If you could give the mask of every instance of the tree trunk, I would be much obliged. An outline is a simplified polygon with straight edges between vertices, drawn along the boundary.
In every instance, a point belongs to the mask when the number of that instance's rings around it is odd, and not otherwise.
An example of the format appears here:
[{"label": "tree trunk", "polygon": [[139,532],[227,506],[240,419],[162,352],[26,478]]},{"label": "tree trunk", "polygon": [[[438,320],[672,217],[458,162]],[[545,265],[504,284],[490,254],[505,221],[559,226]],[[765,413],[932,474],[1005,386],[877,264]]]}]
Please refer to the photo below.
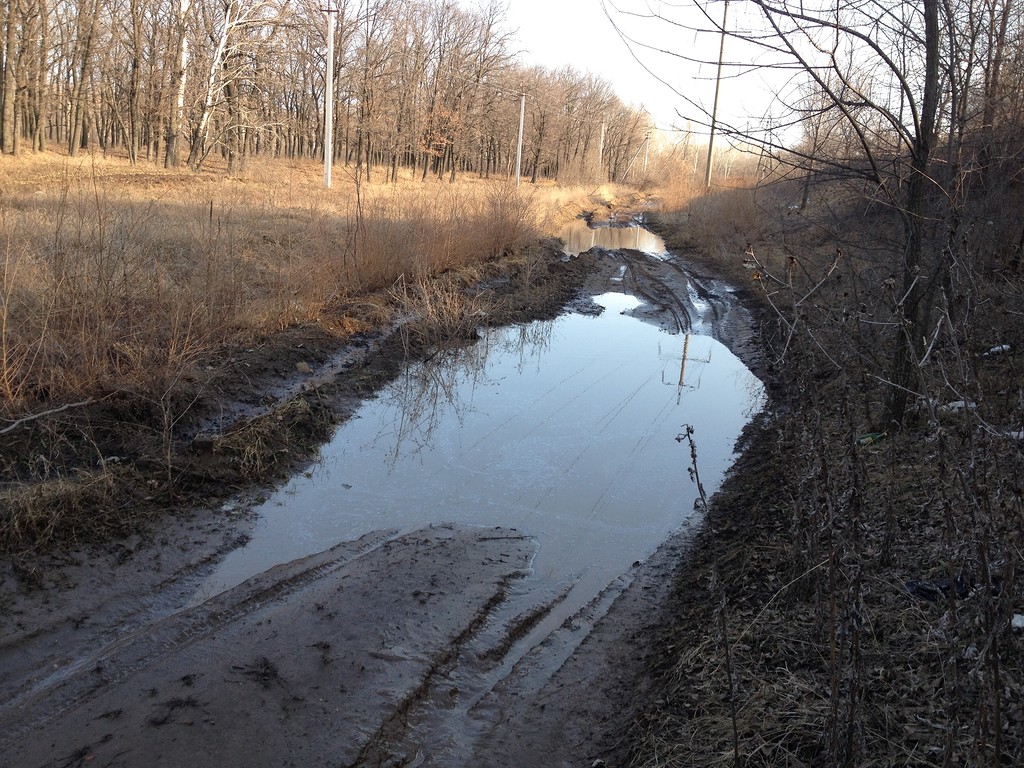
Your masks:
[{"label": "tree trunk", "polygon": [[14,139],[16,130],[15,109],[15,103],[17,96],[16,68],[17,22],[18,0],[8,0],[7,6],[4,54],[3,75],[2,143],[2,151],[6,153],[14,153]]},{"label": "tree trunk", "polygon": [[35,115],[35,121],[32,139],[32,147],[34,151],[45,151],[45,130],[49,99],[50,76],[47,64],[47,52],[49,48],[50,27],[49,8],[46,0],[37,0],[40,18],[39,43],[35,70],[33,74],[33,108]]},{"label": "tree trunk", "polygon": [[216,47],[212,55],[203,104],[199,122],[194,133],[188,161],[189,166],[194,172],[199,170],[206,155],[209,129],[215,98],[221,85],[219,74],[221,70],[230,35],[236,20],[233,15],[233,3],[225,5],[223,22]]},{"label": "tree trunk", "polygon": [[142,112],[141,108],[142,86],[142,45],[141,12],[138,0],[132,0],[130,4],[131,26],[131,46],[132,56],[129,68],[130,78],[128,98],[128,121],[125,139],[129,160],[132,165],[137,164],[142,130]]},{"label": "tree trunk", "polygon": [[904,218],[907,232],[903,274],[903,325],[907,338],[897,340],[892,373],[893,386],[886,410],[884,428],[900,427],[905,418],[910,395],[914,387],[913,375],[916,360],[920,358],[924,348],[924,337],[932,316],[930,302],[936,286],[945,281],[937,265],[935,274],[927,276],[923,273],[924,259],[924,223],[926,214],[929,162],[935,136],[935,125],[940,97],[938,0],[923,0],[925,27],[925,77],[920,118],[912,148],[911,173],[907,184]]},{"label": "tree trunk", "polygon": [[87,92],[86,81],[96,31],[99,0],[95,0],[89,5],[82,5],[79,9],[78,26],[78,36],[72,58],[74,62],[72,87],[70,103],[70,123],[68,127],[68,151],[70,156],[76,156],[79,150],[89,142],[86,127],[88,105],[86,99]]},{"label": "tree trunk", "polygon": [[181,138],[185,96],[187,81],[187,65],[189,53],[189,42],[185,22],[192,0],[181,0],[178,5],[175,32],[176,46],[175,67],[171,74],[170,89],[174,96],[168,115],[164,166],[168,168],[178,168],[181,162]]},{"label": "tree trunk", "polygon": [[[228,141],[228,157],[227,166],[229,175],[236,174],[242,170],[243,148],[242,136],[243,132],[243,125],[238,84],[227,76],[224,88],[228,111],[227,137]],[[224,66],[227,68],[227,61]]]}]

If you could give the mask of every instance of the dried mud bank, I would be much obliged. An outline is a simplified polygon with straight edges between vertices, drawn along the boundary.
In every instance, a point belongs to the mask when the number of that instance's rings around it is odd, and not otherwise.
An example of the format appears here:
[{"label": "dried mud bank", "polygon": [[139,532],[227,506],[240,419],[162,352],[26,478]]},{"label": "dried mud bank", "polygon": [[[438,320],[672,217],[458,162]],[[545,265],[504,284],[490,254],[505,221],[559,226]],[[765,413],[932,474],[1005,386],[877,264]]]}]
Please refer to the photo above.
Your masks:
[{"label": "dried mud bank", "polygon": [[[233,355],[229,365],[246,376],[218,376],[218,406],[199,409],[182,444],[196,478],[195,498],[216,485],[239,489],[215,507],[196,505],[173,516],[154,517],[103,547],[83,540],[67,543],[62,551],[9,559],[4,563],[0,644],[0,755],[4,764],[205,765],[520,765],[591,766],[596,759],[620,765],[628,752],[627,728],[651,701],[665,627],[672,624],[671,589],[691,549],[689,533],[682,533],[628,573],[525,657],[466,713],[464,730],[439,736],[433,721],[460,698],[452,681],[499,663],[503,652],[537,619],[526,615],[506,624],[492,620],[495,611],[529,566],[535,545],[513,530],[437,527],[406,534],[386,530],[277,568],[197,606],[186,607],[197,585],[226,553],[245,541],[264,478],[296,468],[305,459],[318,434],[399,369],[408,356],[431,354],[432,332],[408,326],[391,334],[364,332],[340,350],[335,335],[318,328],[294,330],[269,343]],[[623,286],[651,300],[643,319],[678,330],[700,321],[758,372],[757,328],[730,286],[709,276],[696,279],[679,262],[597,252],[565,262],[547,245],[526,261],[465,286],[468,296],[487,301],[489,322],[555,315],[573,295]],[[275,458],[272,463],[253,455],[249,479],[233,474],[253,442]],[[699,318],[678,299],[690,286],[710,310]],[[239,452],[225,458],[221,440],[234,434]]]}]

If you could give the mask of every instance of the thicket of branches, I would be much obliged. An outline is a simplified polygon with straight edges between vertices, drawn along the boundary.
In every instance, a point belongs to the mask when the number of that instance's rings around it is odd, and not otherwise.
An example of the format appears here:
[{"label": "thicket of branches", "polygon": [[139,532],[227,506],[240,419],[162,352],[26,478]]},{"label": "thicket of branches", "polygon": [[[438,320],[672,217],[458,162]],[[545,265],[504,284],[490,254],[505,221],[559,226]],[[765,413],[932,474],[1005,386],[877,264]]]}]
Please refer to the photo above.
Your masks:
[{"label": "thicket of branches", "polygon": [[[220,153],[234,172],[251,156],[323,157],[327,18],[323,2],[271,0],[7,0],[2,7],[0,114],[2,150],[8,154],[60,144],[72,155],[89,146],[172,167],[186,163],[197,171],[212,153]],[[643,112],[623,104],[604,80],[566,68],[554,71],[517,63],[514,37],[505,24],[503,3],[491,0],[472,10],[453,0],[342,0],[330,3],[336,13],[334,157],[372,176],[396,178],[399,167],[420,174],[509,175],[515,168],[521,94],[527,95],[523,172],[533,177],[622,179],[644,140],[649,121]]]},{"label": "thicket of branches", "polygon": [[[895,321],[889,326],[892,358],[876,372],[892,385],[877,424],[883,430],[903,422],[916,387],[914,369],[924,363],[928,349],[968,318],[976,275],[1018,271],[1024,228],[1018,214],[1024,170],[1024,14],[1019,0],[927,0],[919,4],[889,0],[835,3],[756,0],[724,14],[721,2],[666,6],[658,15],[630,10],[636,3],[609,3],[624,21],[633,15],[726,38],[722,73],[734,94],[749,75],[772,77],[776,97],[767,117],[740,125],[713,116],[710,106],[691,99],[683,117],[723,133],[738,146],[760,153],[763,176],[802,180],[803,193],[797,207],[804,212],[815,188],[833,195],[839,190],[894,216],[895,226],[876,230],[879,247],[861,270],[885,280]],[[850,223],[837,210],[817,210],[818,224],[840,248]],[[678,53],[681,60],[692,61],[692,50]]]},{"label": "thicket of branches", "polygon": [[[750,456],[738,495],[713,504],[700,590],[710,582],[714,604],[682,626],[671,651],[676,661],[655,727],[648,731],[637,765],[995,766],[1024,762],[1024,646],[1021,641],[1024,498],[1019,481],[1024,463],[1023,282],[1020,267],[1024,195],[1024,14],[1018,0],[949,0],[844,2],[754,0],[730,12],[725,71],[741,78],[753,62],[788,74],[769,124],[716,126],[760,158],[760,188],[741,197],[758,203],[760,219],[729,232],[733,265],[745,258],[768,303],[764,345],[779,387],[760,465]],[[702,210],[741,195],[721,191],[687,206],[691,230]],[[720,34],[723,5],[715,3],[695,23]],[[694,103],[690,116],[712,122]]]}]

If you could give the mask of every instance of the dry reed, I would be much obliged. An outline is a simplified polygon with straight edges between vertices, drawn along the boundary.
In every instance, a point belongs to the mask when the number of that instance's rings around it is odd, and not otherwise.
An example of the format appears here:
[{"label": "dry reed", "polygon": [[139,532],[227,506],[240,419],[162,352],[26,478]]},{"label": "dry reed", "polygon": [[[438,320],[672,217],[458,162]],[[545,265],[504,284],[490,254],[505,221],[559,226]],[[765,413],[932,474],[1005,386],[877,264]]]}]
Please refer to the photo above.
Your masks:
[{"label": "dry reed", "polygon": [[323,316],[324,309],[339,299],[486,259],[517,249],[534,231],[530,199],[505,182],[450,184],[435,182],[366,186],[339,172],[335,189],[324,190],[316,164],[279,162],[251,166],[241,178],[174,172],[95,157],[76,160],[41,154],[3,164],[0,177],[6,193],[0,207],[0,418],[10,422],[24,413],[113,391],[131,391],[158,400],[198,359],[223,345]]}]

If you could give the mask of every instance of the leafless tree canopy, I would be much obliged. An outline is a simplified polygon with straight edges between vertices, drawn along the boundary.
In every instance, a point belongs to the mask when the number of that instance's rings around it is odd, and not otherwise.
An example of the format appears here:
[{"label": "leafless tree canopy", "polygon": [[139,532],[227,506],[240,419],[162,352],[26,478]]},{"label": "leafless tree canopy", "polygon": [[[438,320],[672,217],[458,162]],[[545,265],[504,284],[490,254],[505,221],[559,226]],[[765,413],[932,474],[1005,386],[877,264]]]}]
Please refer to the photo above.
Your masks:
[{"label": "leafless tree canopy", "polygon": [[[323,157],[327,21],[324,3],[300,0],[7,0],[2,7],[1,145],[5,154],[62,145],[72,156],[87,147],[173,167],[186,164],[197,171],[214,152],[225,159],[230,173],[252,156]],[[535,178],[620,178],[643,140],[649,123],[644,112],[623,104],[607,82],[569,68],[553,71],[518,63],[515,38],[504,20],[505,3],[489,0],[473,7],[450,0],[342,0],[330,4],[336,14],[334,157],[372,179],[396,178],[399,169],[454,178],[460,172],[502,176],[514,171],[521,95],[527,95],[523,172]]]}]

